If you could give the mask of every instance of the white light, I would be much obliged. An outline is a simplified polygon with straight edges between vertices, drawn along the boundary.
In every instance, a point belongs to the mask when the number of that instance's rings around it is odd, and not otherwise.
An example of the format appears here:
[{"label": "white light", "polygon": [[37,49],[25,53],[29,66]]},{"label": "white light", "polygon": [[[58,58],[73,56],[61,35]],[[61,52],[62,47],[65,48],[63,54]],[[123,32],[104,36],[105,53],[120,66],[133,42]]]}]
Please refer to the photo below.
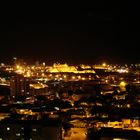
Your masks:
[{"label": "white light", "polygon": [[63,78],[60,78],[60,80],[63,80]]},{"label": "white light", "polygon": [[7,131],[10,131],[10,127],[7,127]]},{"label": "white light", "polygon": [[18,133],[15,135],[19,137],[20,135],[20,133]]},{"label": "white light", "polygon": [[118,69],[117,71],[120,73],[128,73],[128,70],[124,69]]},{"label": "white light", "polygon": [[1,62],[1,66],[4,66],[6,64],[2,63]]},{"label": "white light", "polygon": [[21,92],[24,92],[24,90],[21,90]]},{"label": "white light", "polygon": [[38,130],[36,129],[32,129],[32,131],[36,132]]},{"label": "white light", "polygon": [[46,65],[44,61],[43,64],[44,67]]},{"label": "white light", "polygon": [[56,110],[60,110],[58,107],[54,107]]}]

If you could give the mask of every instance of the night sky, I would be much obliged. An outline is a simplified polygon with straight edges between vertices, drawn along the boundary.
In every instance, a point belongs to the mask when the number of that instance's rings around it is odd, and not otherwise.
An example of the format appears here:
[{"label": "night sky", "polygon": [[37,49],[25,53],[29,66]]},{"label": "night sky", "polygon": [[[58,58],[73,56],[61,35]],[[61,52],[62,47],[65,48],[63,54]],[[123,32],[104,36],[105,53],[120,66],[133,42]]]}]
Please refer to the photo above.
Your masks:
[{"label": "night sky", "polygon": [[37,60],[44,61],[49,64],[56,62],[73,64],[86,63],[86,64],[99,63],[105,61],[109,63],[138,63],[140,59],[139,50],[140,41],[139,36],[140,17],[139,4],[132,1],[124,3],[113,3],[100,1],[97,3],[62,3],[55,3],[44,4],[37,6],[19,7],[15,10],[12,8],[1,12],[0,27],[0,62],[11,62],[13,57],[24,58],[28,63],[32,63]]}]

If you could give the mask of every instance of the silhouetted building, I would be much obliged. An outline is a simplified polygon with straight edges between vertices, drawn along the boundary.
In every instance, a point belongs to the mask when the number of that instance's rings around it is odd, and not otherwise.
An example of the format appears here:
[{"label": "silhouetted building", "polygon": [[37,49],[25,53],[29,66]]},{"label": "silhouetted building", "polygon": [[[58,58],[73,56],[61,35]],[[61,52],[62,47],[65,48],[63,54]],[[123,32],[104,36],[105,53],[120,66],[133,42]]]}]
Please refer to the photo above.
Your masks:
[{"label": "silhouetted building", "polygon": [[6,96],[10,95],[10,87],[6,85],[0,85],[0,95]]},{"label": "silhouetted building", "polygon": [[0,125],[0,139],[7,140],[40,140],[61,140],[62,138],[62,129],[60,123],[56,121],[40,122],[34,121],[36,122],[30,121],[13,121],[11,122],[1,122]]},{"label": "silhouetted building", "polygon": [[10,83],[11,95],[13,96],[20,95],[24,95],[29,94],[29,89],[30,89],[29,85],[30,83],[30,79],[28,78],[17,76],[15,77],[11,77]]}]

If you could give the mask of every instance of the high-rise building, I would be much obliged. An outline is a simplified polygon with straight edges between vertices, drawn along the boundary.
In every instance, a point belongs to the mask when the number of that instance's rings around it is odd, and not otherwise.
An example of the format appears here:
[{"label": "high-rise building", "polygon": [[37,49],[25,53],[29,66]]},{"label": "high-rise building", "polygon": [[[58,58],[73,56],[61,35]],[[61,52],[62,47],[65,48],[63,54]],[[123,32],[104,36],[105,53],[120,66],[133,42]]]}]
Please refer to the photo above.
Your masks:
[{"label": "high-rise building", "polygon": [[10,83],[11,95],[14,96],[21,95],[25,95],[29,94],[30,86],[29,88],[30,80],[31,79],[20,76],[14,76],[12,77],[11,78]]}]

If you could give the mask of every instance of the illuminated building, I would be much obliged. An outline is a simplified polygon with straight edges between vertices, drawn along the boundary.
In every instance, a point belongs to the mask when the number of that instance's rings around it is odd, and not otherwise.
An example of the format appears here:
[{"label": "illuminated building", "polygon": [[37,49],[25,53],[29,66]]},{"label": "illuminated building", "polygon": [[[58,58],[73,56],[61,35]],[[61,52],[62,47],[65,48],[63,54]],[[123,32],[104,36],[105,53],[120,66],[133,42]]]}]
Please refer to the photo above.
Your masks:
[{"label": "illuminated building", "polygon": [[30,80],[28,78],[22,77],[16,76],[18,77],[11,77],[10,82],[11,95],[13,96],[20,95],[24,95],[29,94],[29,86]]},{"label": "illuminated building", "polygon": [[30,84],[30,93],[34,95],[46,95],[48,92],[48,86],[44,84],[40,83],[36,83],[38,84]]},{"label": "illuminated building", "polygon": [[[79,72],[75,66],[69,66],[66,64],[54,64],[52,68],[51,66],[49,69],[49,72],[54,73],[64,72],[73,73],[95,73],[95,71],[91,69],[91,70],[84,69],[80,71]],[[82,65],[84,68],[88,68],[86,66],[84,67],[84,65]]]}]

